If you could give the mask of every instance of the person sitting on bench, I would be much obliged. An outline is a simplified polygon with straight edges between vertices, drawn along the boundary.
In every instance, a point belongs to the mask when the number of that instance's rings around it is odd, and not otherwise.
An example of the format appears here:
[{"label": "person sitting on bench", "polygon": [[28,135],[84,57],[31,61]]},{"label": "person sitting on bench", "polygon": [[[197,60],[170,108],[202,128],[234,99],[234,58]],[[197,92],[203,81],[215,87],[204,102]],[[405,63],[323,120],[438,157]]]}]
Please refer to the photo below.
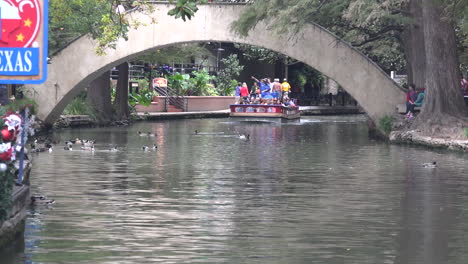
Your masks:
[{"label": "person sitting on bench", "polygon": [[422,88],[422,90],[418,95],[416,100],[412,105],[411,103],[410,111],[410,115],[407,117],[410,119],[414,118],[415,108],[416,107],[420,107],[422,106],[424,102],[425,92],[425,88]]}]

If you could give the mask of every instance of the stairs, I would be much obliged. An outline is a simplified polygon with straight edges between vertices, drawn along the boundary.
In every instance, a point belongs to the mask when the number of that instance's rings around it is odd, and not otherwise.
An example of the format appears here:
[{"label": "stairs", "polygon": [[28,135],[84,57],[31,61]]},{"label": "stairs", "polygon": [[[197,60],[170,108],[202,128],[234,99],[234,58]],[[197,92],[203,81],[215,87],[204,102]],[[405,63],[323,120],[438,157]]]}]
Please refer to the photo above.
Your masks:
[{"label": "stairs", "polygon": [[178,107],[171,104],[170,103],[167,107],[167,112],[185,112],[180,108]]},{"label": "stairs", "polygon": [[185,112],[187,107],[185,98],[183,96],[179,96],[174,90],[169,87],[165,87],[163,88],[155,86],[154,88],[158,93],[161,96],[166,96],[165,105],[166,112]]}]

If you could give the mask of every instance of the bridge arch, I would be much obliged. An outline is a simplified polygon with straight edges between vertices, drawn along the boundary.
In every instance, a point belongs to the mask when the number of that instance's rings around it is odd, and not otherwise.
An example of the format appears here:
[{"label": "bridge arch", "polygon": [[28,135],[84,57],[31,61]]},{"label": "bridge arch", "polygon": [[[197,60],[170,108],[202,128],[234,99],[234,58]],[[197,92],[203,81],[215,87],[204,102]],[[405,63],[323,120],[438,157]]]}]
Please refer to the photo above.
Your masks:
[{"label": "bridge arch", "polygon": [[230,30],[230,24],[238,18],[245,6],[233,4],[219,4],[201,5],[199,10],[191,20],[186,22],[167,15],[172,5],[160,2],[152,15],[158,19],[157,24],[151,24],[148,16],[138,12],[128,13],[132,18],[149,24],[136,29],[131,29],[128,33],[128,42],[122,39],[118,41],[116,48],[107,50],[107,54],[99,57],[95,52],[96,42],[88,36],[84,36],[72,43],[53,57],[48,68],[48,79],[43,85],[28,85],[28,89],[38,104],[38,117],[46,123],[51,123],[55,121],[69,102],[93,80],[116,65],[136,57],[150,50],[180,43],[199,42],[225,42],[242,43],[265,48],[278,52],[296,59],[316,69],[339,83],[350,95],[354,97],[373,120],[377,120],[384,115],[391,114],[395,111],[395,106],[403,100],[404,92],[393,80],[374,63],[361,53],[320,26],[312,24],[308,25],[291,40],[286,36],[278,36],[274,34],[262,23],[258,24],[250,33],[248,37],[240,37]]}]

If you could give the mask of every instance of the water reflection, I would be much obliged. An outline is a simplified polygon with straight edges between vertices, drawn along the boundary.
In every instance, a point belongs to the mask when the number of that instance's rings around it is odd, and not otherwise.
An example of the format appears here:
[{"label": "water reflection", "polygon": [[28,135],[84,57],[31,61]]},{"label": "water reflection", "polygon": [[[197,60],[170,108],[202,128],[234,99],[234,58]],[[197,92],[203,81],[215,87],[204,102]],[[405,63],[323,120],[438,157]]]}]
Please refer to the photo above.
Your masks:
[{"label": "water reflection", "polygon": [[[58,150],[50,154],[42,153],[36,156],[32,180],[35,193],[41,193],[54,198],[58,202],[51,207],[33,208],[27,221],[25,240],[26,248],[5,263],[392,263],[463,263],[468,254],[465,245],[467,230],[467,181],[465,177],[468,166],[463,155],[383,144],[368,139],[365,121],[362,117],[302,118],[301,123],[272,123],[246,122],[229,119],[197,120],[179,120],[149,123],[138,123],[128,128],[111,128],[68,130],[55,134],[62,141],[76,137],[97,139],[96,153]],[[421,163],[436,160],[441,166],[434,170],[423,168]],[[158,151],[142,152],[141,145],[159,145]],[[139,137],[136,131],[152,131],[157,137]],[[99,151],[108,148],[109,144],[118,145],[120,152]],[[251,134],[250,140],[240,140],[238,134]]]}]

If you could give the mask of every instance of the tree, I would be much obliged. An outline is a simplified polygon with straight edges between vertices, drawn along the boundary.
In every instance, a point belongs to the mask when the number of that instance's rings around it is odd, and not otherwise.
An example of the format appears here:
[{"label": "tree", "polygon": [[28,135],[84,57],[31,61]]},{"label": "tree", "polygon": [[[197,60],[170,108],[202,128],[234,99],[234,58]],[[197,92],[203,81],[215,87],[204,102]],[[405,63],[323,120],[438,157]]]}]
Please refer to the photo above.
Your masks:
[{"label": "tree", "polygon": [[464,127],[468,126],[468,111],[460,94],[460,75],[456,45],[456,38],[453,23],[448,17],[443,5],[433,0],[426,0],[422,5],[422,19],[424,42],[426,65],[426,83],[427,93],[422,111],[415,123],[413,127],[421,129],[424,133],[429,135],[462,136]]},{"label": "tree", "polygon": [[[147,1],[106,0],[52,0],[49,6],[50,21],[49,30],[49,36],[50,54],[65,46],[74,39],[82,35],[89,33],[99,43],[95,50],[99,54],[103,54],[107,48],[114,48],[117,41],[121,38],[126,39],[130,27],[138,28],[142,24],[138,21],[131,21],[126,13],[120,11],[128,10],[136,8],[150,16],[153,10],[153,5]],[[124,9],[117,9],[120,5]],[[153,23],[157,21],[152,18]]]},{"label": "tree", "polygon": [[240,64],[236,54],[232,54],[225,58],[221,60],[221,61],[225,67],[220,71],[219,71],[216,79],[217,83],[217,89],[220,94],[227,96],[232,95],[238,82],[234,79],[239,77],[240,73],[244,67],[244,66]]},{"label": "tree", "polygon": [[407,10],[412,18],[412,21],[406,25],[405,29],[402,35],[405,53],[408,63],[407,67],[408,83],[413,83],[419,88],[425,86],[426,68],[426,57],[424,45],[424,34],[422,20],[422,0],[413,0],[408,3]]},{"label": "tree", "polygon": [[[467,126],[466,118],[467,110],[460,97],[457,46],[454,29],[457,24],[462,31],[468,31],[466,24],[467,12],[459,12],[468,10],[467,0],[416,0],[408,2],[401,0],[385,0],[381,1],[361,0],[332,0],[328,1],[308,0],[273,1],[263,0],[257,0],[241,17],[238,22],[233,25],[234,29],[243,34],[247,34],[258,22],[276,16],[276,20],[268,20],[270,27],[280,32],[294,30],[298,32],[306,23],[315,22],[331,30],[339,36],[344,38],[360,49],[367,44],[384,40],[388,41],[397,40],[400,45],[397,51],[402,47],[406,51],[408,68],[412,79],[428,89],[427,99],[420,115],[412,128],[420,129],[424,134],[434,136],[462,136],[461,127]],[[401,33],[408,24],[406,39]],[[365,47],[364,51],[372,58],[372,52]],[[447,134],[448,129],[451,133]]]}]

